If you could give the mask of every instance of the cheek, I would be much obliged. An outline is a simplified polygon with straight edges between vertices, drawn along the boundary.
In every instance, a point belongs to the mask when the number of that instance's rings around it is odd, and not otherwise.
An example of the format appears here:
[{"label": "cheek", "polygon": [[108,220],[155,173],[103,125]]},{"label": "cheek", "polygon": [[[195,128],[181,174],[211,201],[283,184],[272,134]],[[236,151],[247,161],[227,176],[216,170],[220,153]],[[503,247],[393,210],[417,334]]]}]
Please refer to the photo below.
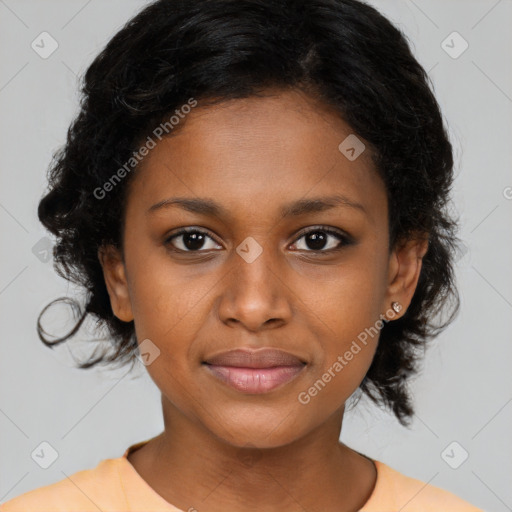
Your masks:
[{"label": "cheek", "polygon": [[128,272],[130,276],[130,297],[138,338],[145,337],[159,339],[162,343],[172,342],[176,337],[176,332],[193,323],[194,317],[203,302],[208,300],[208,294],[213,290],[218,279],[213,274],[205,264],[203,274],[198,274],[197,266],[172,263],[169,256],[164,248],[152,246],[149,241],[139,244],[131,243],[133,249],[127,262]]},{"label": "cheek", "polygon": [[310,379],[302,389],[302,394],[297,395],[300,404],[311,404],[311,410],[333,411],[345,403],[355,390],[359,387],[371,364],[378,344],[382,322],[374,304],[371,291],[367,292],[359,287],[359,293],[355,294],[352,300],[336,300],[330,296],[325,296],[324,305],[317,313],[319,317],[323,317],[317,336],[321,349],[314,360],[311,370]]},{"label": "cheek", "polygon": [[310,384],[314,386],[305,392],[320,403],[340,403],[347,399],[359,385],[371,364],[377,346],[382,325],[381,315],[382,295],[385,288],[378,283],[383,283],[382,272],[375,262],[368,261],[366,265],[347,267],[332,280],[322,283],[321,293],[310,295],[314,300],[304,301],[311,313],[310,317],[317,327],[317,338],[321,348],[316,357]]},{"label": "cheek", "polygon": [[190,281],[178,273],[168,274],[159,273],[156,271],[145,278],[141,277],[132,289],[132,304],[136,330],[138,339],[150,338],[158,345],[170,351],[177,351],[181,348],[186,348],[187,344],[184,340],[193,339],[195,333],[199,328],[199,322],[194,320],[202,314],[208,300],[208,294],[214,286],[214,281],[204,280]]},{"label": "cheek", "polygon": [[308,289],[303,289],[302,295],[304,302],[319,320],[319,325],[325,329],[326,339],[332,340],[326,349],[332,350],[337,349],[341,350],[361,333],[375,325],[384,311],[381,311],[383,298],[385,291],[383,272],[376,261],[369,260],[341,268],[336,272],[321,280],[310,281]]}]

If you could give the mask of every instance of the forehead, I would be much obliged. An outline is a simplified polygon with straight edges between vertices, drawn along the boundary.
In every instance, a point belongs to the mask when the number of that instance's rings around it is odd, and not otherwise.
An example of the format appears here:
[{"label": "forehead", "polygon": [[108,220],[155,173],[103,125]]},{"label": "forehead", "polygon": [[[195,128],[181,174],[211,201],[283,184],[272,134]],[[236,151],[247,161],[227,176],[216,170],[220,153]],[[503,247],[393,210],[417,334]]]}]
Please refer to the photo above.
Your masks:
[{"label": "forehead", "polygon": [[226,210],[242,207],[247,215],[261,215],[261,209],[271,206],[281,213],[283,205],[299,198],[340,194],[355,202],[363,203],[369,213],[386,207],[384,185],[375,171],[368,146],[355,160],[350,160],[338,148],[353,132],[340,116],[308,96],[294,91],[277,93],[267,96],[231,100],[213,106],[197,107],[187,114],[181,127],[170,137],[164,138],[146,156],[137,172],[132,186],[138,192],[130,195],[140,208],[146,208],[172,197],[209,197],[224,205]]}]

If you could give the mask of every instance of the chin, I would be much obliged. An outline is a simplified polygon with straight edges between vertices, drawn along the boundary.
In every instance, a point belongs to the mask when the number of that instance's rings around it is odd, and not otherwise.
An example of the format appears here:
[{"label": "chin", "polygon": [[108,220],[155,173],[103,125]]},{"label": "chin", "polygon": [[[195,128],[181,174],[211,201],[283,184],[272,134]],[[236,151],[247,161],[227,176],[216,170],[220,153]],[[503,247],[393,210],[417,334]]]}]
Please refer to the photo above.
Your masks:
[{"label": "chin", "polygon": [[[214,435],[225,443],[238,448],[247,448],[268,449],[281,447],[292,443],[307,434],[308,431],[314,429],[316,425],[312,425],[308,428],[306,423],[299,428],[300,421],[296,414],[280,407],[275,413],[268,410],[260,414],[255,407],[249,410],[227,413],[213,422],[209,419],[207,427]],[[221,430],[220,425],[224,426]]]}]

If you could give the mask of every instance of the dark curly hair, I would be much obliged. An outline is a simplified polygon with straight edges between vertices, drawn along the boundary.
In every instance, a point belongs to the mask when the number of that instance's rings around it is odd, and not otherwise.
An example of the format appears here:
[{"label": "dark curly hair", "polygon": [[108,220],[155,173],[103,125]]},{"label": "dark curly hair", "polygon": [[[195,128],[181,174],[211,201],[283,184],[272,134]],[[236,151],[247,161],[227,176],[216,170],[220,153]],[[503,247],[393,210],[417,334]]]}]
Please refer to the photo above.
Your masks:
[{"label": "dark curly hair", "polygon": [[[113,188],[105,201],[94,195],[130,157],[156,126],[193,97],[202,105],[257,95],[270,88],[301,90],[332,108],[370,146],[375,167],[387,186],[390,249],[419,233],[428,234],[429,244],[412,302],[403,317],[383,324],[375,357],[359,388],[376,403],[390,408],[402,424],[406,426],[414,413],[407,387],[408,378],[418,372],[418,362],[426,344],[452,321],[460,306],[452,268],[458,246],[457,223],[448,212],[449,195],[453,180],[453,153],[430,79],[413,55],[404,34],[374,8],[358,0],[158,0],[145,7],[116,34],[86,70],[81,87],[80,110],[68,130],[66,143],[54,155],[49,171],[49,189],[39,203],[38,218],[55,237],[54,264],[58,274],[79,285],[84,292],[85,307],[68,298],[54,300],[40,314],[37,327],[40,339],[50,347],[65,341],[77,333],[86,317],[94,320],[96,330],[105,329],[111,347],[78,366],[85,369],[100,363],[133,363],[137,350],[133,322],[122,322],[113,315],[97,251],[105,243],[121,248],[127,188],[137,168]],[[59,338],[51,339],[40,323],[45,310],[59,300],[68,301],[78,316],[74,330]]]}]

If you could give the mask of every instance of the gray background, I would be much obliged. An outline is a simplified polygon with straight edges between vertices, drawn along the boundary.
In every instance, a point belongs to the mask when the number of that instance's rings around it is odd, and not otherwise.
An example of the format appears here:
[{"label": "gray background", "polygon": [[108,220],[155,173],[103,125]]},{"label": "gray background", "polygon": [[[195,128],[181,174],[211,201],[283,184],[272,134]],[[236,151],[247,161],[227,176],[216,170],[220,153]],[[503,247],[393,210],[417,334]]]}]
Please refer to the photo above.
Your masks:
[{"label": "gray background", "polygon": [[[417,412],[412,430],[401,427],[391,415],[380,411],[364,400],[346,415],[342,439],[352,447],[411,476],[449,490],[489,511],[512,511],[512,403],[511,341],[512,295],[512,204],[511,137],[512,133],[511,0],[396,0],[371,2],[407,33],[419,62],[429,71],[454,143],[457,175],[453,207],[462,222],[461,236],[469,250],[458,262],[457,275],[462,300],[459,317],[433,344],[426,357],[422,373],[413,384]],[[0,230],[1,234],[0,257],[0,503],[27,491],[60,480],[79,470],[94,467],[101,459],[121,456],[129,444],[152,437],[163,429],[158,391],[141,364],[128,376],[126,370],[75,370],[68,346],[51,351],[38,340],[35,328],[36,317],[46,304],[58,296],[77,294],[77,290],[55,274],[50,261],[45,262],[45,232],[36,217],[37,204],[45,188],[45,173],[53,151],[64,142],[67,127],[77,111],[77,78],[116,31],[143,5],[145,1],[109,0],[52,1],[0,0]],[[42,59],[30,46],[42,31],[48,31],[60,46],[48,59]],[[58,451],[58,459],[47,469],[40,468],[30,455],[45,440]],[[440,45],[455,30],[469,43],[469,48],[455,60]],[[460,444],[448,451],[452,466],[466,450],[470,457],[455,470],[440,455],[453,440]],[[54,325],[67,326],[64,315],[55,314]],[[460,41],[453,41],[454,50],[461,48]],[[71,342],[77,355],[79,343]]]}]

